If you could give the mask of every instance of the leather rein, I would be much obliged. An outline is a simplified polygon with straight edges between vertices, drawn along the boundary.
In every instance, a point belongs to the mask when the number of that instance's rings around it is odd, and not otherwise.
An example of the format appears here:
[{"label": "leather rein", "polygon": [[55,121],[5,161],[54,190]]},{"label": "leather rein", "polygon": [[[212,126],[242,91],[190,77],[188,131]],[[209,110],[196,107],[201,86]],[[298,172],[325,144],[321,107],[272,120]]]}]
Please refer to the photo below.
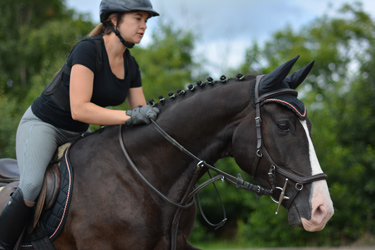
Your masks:
[{"label": "leather rein", "polygon": [[[272,191],[250,183],[243,180],[239,173],[237,178],[219,169],[214,166],[205,162],[193,154],[185,148],[169,135],[153,120],[151,120],[155,129],[166,139],[172,144],[186,154],[198,162],[196,169],[199,171],[205,167],[217,173],[218,175],[212,178],[194,189],[194,190],[189,196],[190,200],[197,193],[206,186],[219,180],[225,180],[239,188],[252,192],[256,193],[260,196],[265,195],[270,196],[272,195]],[[119,139],[120,145],[124,154],[131,166],[131,167],[144,183],[159,196],[164,200],[173,205],[180,208],[188,208],[194,203],[192,202],[188,204],[177,203],[172,201],[151,184],[138,169],[130,157],[125,147],[124,142],[122,136],[122,125],[120,125],[119,134]]]}]

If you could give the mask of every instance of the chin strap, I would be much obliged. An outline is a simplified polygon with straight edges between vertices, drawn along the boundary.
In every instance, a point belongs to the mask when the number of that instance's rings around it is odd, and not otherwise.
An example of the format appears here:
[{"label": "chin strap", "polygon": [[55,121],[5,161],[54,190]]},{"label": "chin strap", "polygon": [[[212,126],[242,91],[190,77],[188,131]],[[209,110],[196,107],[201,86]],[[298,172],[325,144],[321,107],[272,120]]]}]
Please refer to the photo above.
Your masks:
[{"label": "chin strap", "polygon": [[119,23],[121,19],[122,15],[122,13],[118,13],[117,23],[116,25],[116,29],[114,29],[110,23],[105,23],[105,25],[107,25],[116,35],[124,45],[125,47],[130,49],[134,47],[135,45],[134,43],[130,43],[126,41],[125,40],[121,35],[119,31],[118,30]]}]

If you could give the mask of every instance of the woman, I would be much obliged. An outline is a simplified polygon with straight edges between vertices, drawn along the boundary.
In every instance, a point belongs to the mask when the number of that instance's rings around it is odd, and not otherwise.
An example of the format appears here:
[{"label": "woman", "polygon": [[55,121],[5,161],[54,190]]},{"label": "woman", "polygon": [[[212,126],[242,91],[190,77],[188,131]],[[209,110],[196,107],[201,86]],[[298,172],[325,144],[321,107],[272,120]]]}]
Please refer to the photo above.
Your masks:
[{"label": "woman", "polygon": [[[153,8],[149,0],[101,0],[100,11],[101,24],[90,33],[91,39],[84,39],[73,49],[64,66],[51,83],[24,114],[17,131],[16,149],[17,153],[17,159],[20,169],[20,186],[12,195],[0,216],[0,249],[13,249],[27,222],[41,189],[46,168],[58,146],[79,137],[83,133],[87,131],[89,124],[104,125],[109,125],[150,123],[150,119],[156,119],[159,110],[147,105],[145,99],[142,88],[141,78],[138,66],[128,49],[140,43],[147,27],[146,22],[151,17],[160,15]],[[122,104],[126,98],[131,109],[127,111],[111,110],[104,107]]]}]

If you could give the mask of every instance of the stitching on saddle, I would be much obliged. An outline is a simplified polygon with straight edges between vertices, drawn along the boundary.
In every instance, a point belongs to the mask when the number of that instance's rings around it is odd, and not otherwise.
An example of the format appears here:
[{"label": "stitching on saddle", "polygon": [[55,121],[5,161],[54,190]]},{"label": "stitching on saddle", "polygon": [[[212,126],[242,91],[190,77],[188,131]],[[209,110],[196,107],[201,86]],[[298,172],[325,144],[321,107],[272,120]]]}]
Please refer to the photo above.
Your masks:
[{"label": "stitching on saddle", "polygon": [[291,104],[285,101],[278,99],[267,99],[263,101],[264,103],[267,102],[273,102],[273,101],[282,103],[288,105],[290,107],[297,113],[302,117],[305,117],[306,115],[306,107],[304,107],[304,113],[302,114]]}]

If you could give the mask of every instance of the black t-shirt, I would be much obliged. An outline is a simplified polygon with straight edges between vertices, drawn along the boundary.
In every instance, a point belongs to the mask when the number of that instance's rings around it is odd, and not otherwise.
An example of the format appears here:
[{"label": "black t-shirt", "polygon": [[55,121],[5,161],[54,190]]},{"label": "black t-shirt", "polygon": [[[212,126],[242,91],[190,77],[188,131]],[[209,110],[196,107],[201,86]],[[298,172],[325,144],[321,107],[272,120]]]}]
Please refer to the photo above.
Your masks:
[{"label": "black t-shirt", "polygon": [[[84,40],[78,43],[70,55],[67,60],[67,64],[70,68],[76,64],[82,65],[94,72],[94,81],[91,102],[102,107],[113,106],[119,105],[123,103],[127,96],[129,88],[141,87],[142,85],[140,73],[138,65],[135,60],[130,54],[128,49],[124,52],[125,79],[119,79],[112,73],[109,62],[107,53],[104,44],[103,38],[101,38],[102,50],[102,65],[99,71],[95,73],[97,52],[95,41],[91,40]],[[50,96],[43,94],[36,99],[32,105],[32,110],[37,117],[46,122],[63,129],[79,132],[83,132],[87,130],[89,125],[72,119],[70,110],[65,111],[54,102]],[[70,79],[70,75],[62,74],[62,80],[65,86],[69,86]],[[135,65],[128,65],[130,63]]]}]

